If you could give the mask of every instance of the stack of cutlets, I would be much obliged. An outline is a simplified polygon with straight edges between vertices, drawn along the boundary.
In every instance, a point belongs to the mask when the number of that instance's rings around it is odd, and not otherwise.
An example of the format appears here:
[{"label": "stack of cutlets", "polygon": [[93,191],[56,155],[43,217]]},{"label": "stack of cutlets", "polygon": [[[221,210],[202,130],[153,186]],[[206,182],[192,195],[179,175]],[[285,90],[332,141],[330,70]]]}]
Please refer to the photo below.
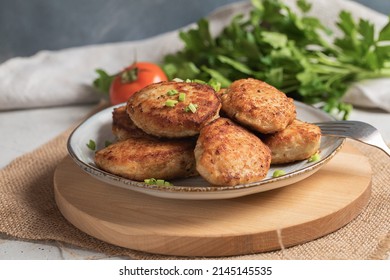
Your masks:
[{"label": "stack of cutlets", "polygon": [[95,161],[98,167],[106,171],[132,180],[141,181],[151,178],[169,180],[199,175],[213,185],[234,185],[250,183],[262,180],[266,176],[271,164],[283,164],[306,159],[319,151],[321,132],[317,126],[296,119],[296,110],[293,100],[277,89],[262,81],[250,78],[235,81],[227,88],[217,92],[209,85],[195,82],[173,81],[152,84],[139,91],[129,98],[127,104],[114,109],[112,130],[118,141],[103,149],[96,152]]}]

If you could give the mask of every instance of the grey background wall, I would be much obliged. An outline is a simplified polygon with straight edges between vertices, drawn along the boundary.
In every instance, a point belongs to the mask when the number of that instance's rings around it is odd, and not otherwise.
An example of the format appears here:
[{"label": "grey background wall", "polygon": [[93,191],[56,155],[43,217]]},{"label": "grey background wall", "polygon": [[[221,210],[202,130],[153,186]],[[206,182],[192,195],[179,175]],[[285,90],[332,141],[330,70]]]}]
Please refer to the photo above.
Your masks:
[{"label": "grey background wall", "polygon": [[[223,5],[240,1],[238,0],[112,0],[108,1],[102,0],[0,0],[0,63],[14,56],[29,56],[40,50],[55,50],[70,47],[102,43],[143,39],[158,34],[179,28],[195,21],[208,14],[215,9]],[[390,0],[355,0],[385,14],[390,14]]]}]

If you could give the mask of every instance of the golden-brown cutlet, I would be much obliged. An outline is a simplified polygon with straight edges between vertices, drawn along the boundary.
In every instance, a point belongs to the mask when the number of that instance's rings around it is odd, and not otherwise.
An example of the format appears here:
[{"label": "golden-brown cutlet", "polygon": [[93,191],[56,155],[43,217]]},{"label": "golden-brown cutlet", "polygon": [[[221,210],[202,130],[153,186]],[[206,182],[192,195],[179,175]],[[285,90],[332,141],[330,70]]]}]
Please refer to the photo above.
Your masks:
[{"label": "golden-brown cutlet", "polygon": [[200,175],[213,185],[234,185],[254,182],[259,181],[265,177],[270,167],[271,155],[269,148],[256,136],[242,127],[235,124],[229,119],[224,118],[220,118],[207,125],[201,131],[195,149],[196,167]]},{"label": "golden-brown cutlet", "polygon": [[222,111],[226,113],[231,119],[243,125],[261,133],[273,133],[284,129],[295,119],[296,115],[295,106],[292,99],[287,97],[285,94],[274,87],[262,81],[252,78],[235,80],[221,95],[222,107]]},{"label": "golden-brown cutlet", "polygon": [[181,140],[173,140],[165,141],[157,139],[139,138],[130,138],[115,143],[95,153],[95,162],[98,167],[108,172],[130,179],[140,181],[150,178],[163,179],[167,180],[171,179],[188,177],[197,174],[195,167],[195,160],[193,151],[195,145],[195,141],[191,139]]},{"label": "golden-brown cutlet", "polygon": [[294,120],[287,128],[277,133],[264,136],[263,141],[270,149],[272,153],[272,164],[282,164],[307,159],[319,150],[321,138],[321,131],[319,127],[314,124],[303,122],[299,120]]},{"label": "golden-brown cutlet", "polygon": [[112,131],[119,141],[121,141],[130,138],[153,138],[142,130],[137,127],[130,118],[126,111],[126,107],[124,104],[123,106],[117,107],[113,109],[112,116],[113,121],[112,122]]},{"label": "golden-brown cutlet", "polygon": [[[202,127],[219,116],[219,111],[221,107],[220,99],[217,95],[213,88],[208,85],[204,84],[188,82],[161,82],[150,85],[139,91],[129,98],[127,105],[127,111],[134,124],[147,133],[159,137],[176,138],[193,136],[197,135]],[[192,103],[197,109],[192,111],[186,109]],[[167,106],[168,99],[177,103],[173,106]],[[180,92],[184,94],[184,100],[179,101]]]}]

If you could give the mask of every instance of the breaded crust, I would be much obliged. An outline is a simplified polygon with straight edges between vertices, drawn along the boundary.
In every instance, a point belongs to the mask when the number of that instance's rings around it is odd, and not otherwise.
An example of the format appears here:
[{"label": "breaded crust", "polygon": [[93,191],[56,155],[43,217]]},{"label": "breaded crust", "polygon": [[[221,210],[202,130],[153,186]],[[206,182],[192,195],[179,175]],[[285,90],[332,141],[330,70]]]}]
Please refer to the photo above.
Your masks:
[{"label": "breaded crust", "polygon": [[193,151],[196,142],[192,140],[180,140],[162,141],[154,139],[138,138],[129,138],[113,144],[96,152],[95,157],[95,162],[98,167],[108,172],[130,179],[140,181],[151,178],[168,180],[176,178],[182,178],[192,176],[197,174],[195,167],[195,160]]},{"label": "breaded crust", "polygon": [[245,129],[237,125],[230,120],[225,118],[219,118],[203,128],[200,133],[195,149],[196,167],[200,175],[213,185],[232,185],[243,184],[258,181],[265,177],[270,167],[271,155],[269,148],[256,136]]},{"label": "breaded crust", "polygon": [[[219,116],[219,111],[221,107],[220,99],[217,95],[213,88],[205,84],[182,82],[161,82],[147,86],[130,97],[127,103],[127,111],[136,126],[140,128],[147,133],[159,137],[175,138],[192,136],[197,135],[202,127]],[[197,107],[195,112],[185,109],[191,103]],[[177,101],[173,108],[166,105],[167,100]],[[180,92],[184,93],[186,98],[182,101],[178,101]],[[170,90],[177,91],[177,94],[169,95]]]},{"label": "breaded crust", "polygon": [[112,131],[116,138],[120,141],[130,138],[152,138],[152,137],[136,126],[130,118],[126,111],[126,107],[125,105],[118,107],[113,109],[112,116],[113,120],[112,125]]},{"label": "breaded crust", "polygon": [[307,159],[319,150],[321,138],[321,131],[319,127],[314,124],[303,122],[299,120],[294,120],[292,124],[291,124],[284,130],[271,135],[267,135],[263,138],[263,142],[271,149],[272,155],[272,164],[282,164]]},{"label": "breaded crust", "polygon": [[243,125],[261,133],[273,133],[284,129],[295,119],[296,115],[295,106],[292,99],[287,97],[285,94],[274,87],[262,81],[250,78],[246,79],[241,79],[233,82],[221,96],[222,106],[222,110],[232,119]]}]

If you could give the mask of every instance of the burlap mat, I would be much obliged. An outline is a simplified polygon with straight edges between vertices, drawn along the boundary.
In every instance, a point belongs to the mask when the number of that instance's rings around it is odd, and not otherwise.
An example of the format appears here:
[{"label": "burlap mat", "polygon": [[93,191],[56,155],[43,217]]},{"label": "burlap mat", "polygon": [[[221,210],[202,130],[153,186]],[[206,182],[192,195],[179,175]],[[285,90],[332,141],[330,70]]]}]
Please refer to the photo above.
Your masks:
[{"label": "burlap mat", "polygon": [[[92,250],[112,256],[122,256],[137,259],[186,259],[181,257],[164,256],[145,253],[114,246],[98,240],[80,231],[65,220],[56,206],[53,190],[53,175],[56,167],[67,154],[66,143],[68,137],[73,128],[70,128],[54,139],[32,152],[17,158],[0,171],[0,232],[12,237],[27,240],[38,240],[70,245]],[[390,198],[390,160],[382,152],[374,148],[353,142],[356,147],[369,158],[373,171],[372,196],[368,205],[360,215],[346,226],[331,234],[305,244],[273,252],[224,258],[225,259],[361,259],[387,259],[390,246]]]}]

